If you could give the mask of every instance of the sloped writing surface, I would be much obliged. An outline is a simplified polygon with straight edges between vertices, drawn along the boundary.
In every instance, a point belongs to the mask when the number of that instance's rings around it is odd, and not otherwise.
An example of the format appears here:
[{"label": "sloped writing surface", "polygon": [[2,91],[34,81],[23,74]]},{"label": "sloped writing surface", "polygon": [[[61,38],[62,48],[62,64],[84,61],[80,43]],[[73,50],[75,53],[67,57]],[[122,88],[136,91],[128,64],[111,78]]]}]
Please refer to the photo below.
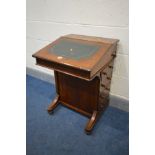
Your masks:
[{"label": "sloped writing surface", "polygon": [[101,45],[93,44],[88,44],[84,42],[76,42],[71,40],[65,39],[63,39],[61,40],[50,48],[48,52],[56,55],[59,56],[66,58],[78,60],[85,58],[87,58],[91,56],[97,52],[101,47]]}]

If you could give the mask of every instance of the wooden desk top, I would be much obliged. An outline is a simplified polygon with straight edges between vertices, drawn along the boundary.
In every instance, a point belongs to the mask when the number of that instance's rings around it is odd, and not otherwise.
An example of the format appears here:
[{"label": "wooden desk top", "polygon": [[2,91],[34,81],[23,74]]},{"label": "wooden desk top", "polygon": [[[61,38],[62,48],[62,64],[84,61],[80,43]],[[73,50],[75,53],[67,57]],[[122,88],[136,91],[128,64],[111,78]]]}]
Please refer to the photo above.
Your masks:
[{"label": "wooden desk top", "polygon": [[[63,36],[58,39],[40,50],[32,56],[35,57],[37,61],[37,64],[45,67],[60,71],[71,75],[80,77],[88,80],[92,79],[103,66],[114,57],[111,56],[116,52],[116,47],[118,40],[116,39],[111,39],[96,37],[77,35],[72,34],[70,35]],[[77,70],[78,71],[73,71],[73,70]]]}]

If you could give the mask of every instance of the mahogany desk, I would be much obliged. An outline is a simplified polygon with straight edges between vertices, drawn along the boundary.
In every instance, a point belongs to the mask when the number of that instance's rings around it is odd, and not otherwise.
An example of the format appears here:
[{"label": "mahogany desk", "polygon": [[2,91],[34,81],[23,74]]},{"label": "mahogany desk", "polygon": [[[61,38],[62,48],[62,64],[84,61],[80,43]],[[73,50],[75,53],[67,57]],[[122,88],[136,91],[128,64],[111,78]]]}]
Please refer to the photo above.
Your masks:
[{"label": "mahogany desk", "polygon": [[51,113],[56,108],[58,104],[62,104],[67,107],[89,117],[90,119],[87,124],[85,128],[86,133],[89,134],[92,130],[102,111],[104,111],[107,106],[109,102],[109,96],[110,86],[112,75],[113,65],[113,61],[116,55],[117,39],[110,39],[95,37],[76,35],[71,34],[61,37],[52,43],[43,48],[33,55],[36,59],[36,64],[43,67],[49,68],[54,70],[56,89],[57,96],[55,98],[48,108],[48,112]]}]

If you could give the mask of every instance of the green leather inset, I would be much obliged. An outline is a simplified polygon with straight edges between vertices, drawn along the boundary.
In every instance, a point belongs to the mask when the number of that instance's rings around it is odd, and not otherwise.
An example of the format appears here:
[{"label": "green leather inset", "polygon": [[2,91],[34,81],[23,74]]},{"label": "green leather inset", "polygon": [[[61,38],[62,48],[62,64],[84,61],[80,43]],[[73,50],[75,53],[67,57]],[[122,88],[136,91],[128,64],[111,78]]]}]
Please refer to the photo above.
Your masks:
[{"label": "green leather inset", "polygon": [[93,45],[87,44],[83,42],[83,43],[76,42],[71,40],[64,39],[62,40],[61,40],[56,44],[52,46],[49,50],[49,53],[52,53],[59,56],[66,58],[78,60],[83,58],[87,58],[91,56],[101,48],[101,45]]}]

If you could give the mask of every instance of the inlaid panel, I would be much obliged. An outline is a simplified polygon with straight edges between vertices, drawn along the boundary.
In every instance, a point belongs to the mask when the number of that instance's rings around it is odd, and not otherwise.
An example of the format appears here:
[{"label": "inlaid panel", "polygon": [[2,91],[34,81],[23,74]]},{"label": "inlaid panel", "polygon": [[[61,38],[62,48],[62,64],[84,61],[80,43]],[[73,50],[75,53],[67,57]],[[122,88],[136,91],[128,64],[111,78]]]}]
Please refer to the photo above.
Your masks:
[{"label": "inlaid panel", "polygon": [[97,52],[101,47],[101,45],[93,44],[89,44],[85,42],[80,42],[74,41],[70,39],[61,39],[58,43],[54,45],[49,49],[49,53],[52,53],[61,57],[72,59],[78,60],[80,59],[87,58],[91,56]]}]

